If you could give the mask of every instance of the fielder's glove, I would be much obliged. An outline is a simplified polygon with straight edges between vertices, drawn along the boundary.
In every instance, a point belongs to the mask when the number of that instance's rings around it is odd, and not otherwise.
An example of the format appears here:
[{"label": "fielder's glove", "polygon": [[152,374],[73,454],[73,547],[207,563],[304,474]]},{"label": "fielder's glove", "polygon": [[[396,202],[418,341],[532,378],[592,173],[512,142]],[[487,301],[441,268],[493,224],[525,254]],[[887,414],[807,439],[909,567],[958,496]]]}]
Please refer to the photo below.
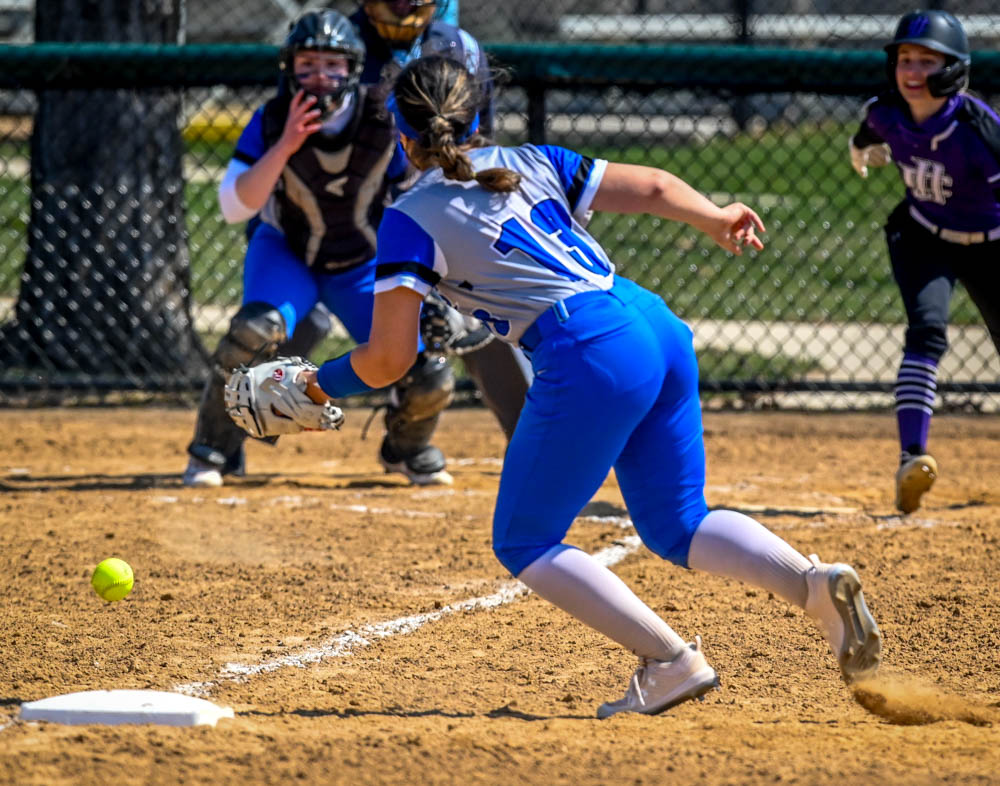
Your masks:
[{"label": "fielder's glove", "polygon": [[262,438],[297,433],[308,430],[327,430],[339,428],[344,419],[342,411],[330,402],[317,403],[306,394],[306,383],[301,379],[302,371],[317,370],[315,365],[299,357],[279,357],[272,361],[248,368],[244,366],[234,370],[229,377],[224,392],[226,411],[237,425],[253,437]]},{"label": "fielder's glove", "polygon": [[889,164],[892,160],[890,147],[884,143],[871,145],[863,148],[856,147],[854,137],[850,137],[849,144],[851,163],[856,172],[863,178],[868,178],[868,167],[880,167]]},{"label": "fielder's glove", "polygon": [[495,336],[479,319],[464,316],[445,302],[441,296],[432,291],[425,299],[421,314],[421,332],[426,348],[430,351],[444,354],[461,355],[474,351],[488,344]]}]

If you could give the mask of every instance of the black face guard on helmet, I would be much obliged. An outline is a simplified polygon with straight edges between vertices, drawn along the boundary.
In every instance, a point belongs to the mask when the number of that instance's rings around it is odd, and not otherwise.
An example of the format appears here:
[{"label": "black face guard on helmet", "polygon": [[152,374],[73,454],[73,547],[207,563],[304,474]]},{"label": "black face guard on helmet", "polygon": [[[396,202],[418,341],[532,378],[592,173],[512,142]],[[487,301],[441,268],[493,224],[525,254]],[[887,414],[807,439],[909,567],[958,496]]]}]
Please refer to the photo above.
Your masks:
[{"label": "black face guard on helmet", "polygon": [[919,45],[944,55],[946,59],[945,67],[927,77],[928,91],[935,97],[944,97],[956,94],[968,84],[971,58],[966,34],[957,18],[948,12],[934,10],[909,12],[900,19],[893,40],[883,48],[887,53],[887,72],[891,87],[897,86],[895,74],[899,46],[906,43]]},{"label": "black face guard on helmet", "polygon": [[294,60],[296,53],[303,51],[327,52],[344,55],[348,61],[348,74],[331,92],[319,95],[306,91],[307,95],[313,95],[317,100],[316,106],[321,112],[320,121],[325,120],[341,103],[345,95],[359,84],[366,53],[365,46],[350,21],[338,12],[328,8],[304,14],[292,25],[279,54],[279,66],[291,94],[303,88],[295,77]]},{"label": "black face guard on helmet", "polygon": [[391,46],[399,47],[412,44],[424,31],[429,25],[436,10],[436,0],[411,0],[404,15],[400,16],[395,9],[392,0],[365,0],[362,4],[366,15],[380,37]]}]

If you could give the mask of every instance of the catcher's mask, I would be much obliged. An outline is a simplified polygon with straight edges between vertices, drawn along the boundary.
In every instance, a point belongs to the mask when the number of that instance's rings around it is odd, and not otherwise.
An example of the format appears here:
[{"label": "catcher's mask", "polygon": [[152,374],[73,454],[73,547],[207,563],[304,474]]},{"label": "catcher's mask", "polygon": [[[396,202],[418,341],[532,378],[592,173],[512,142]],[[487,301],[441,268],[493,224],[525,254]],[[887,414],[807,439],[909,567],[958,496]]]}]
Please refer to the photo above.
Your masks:
[{"label": "catcher's mask", "polygon": [[895,76],[899,46],[903,44],[915,44],[945,55],[945,67],[927,77],[927,87],[933,97],[943,97],[953,95],[965,87],[968,82],[971,58],[966,33],[957,18],[950,13],[938,10],[924,10],[907,13],[899,21],[893,40],[883,48],[887,53],[887,71],[890,83],[895,88]]},{"label": "catcher's mask", "polygon": [[436,0],[365,0],[363,7],[369,19],[381,38],[393,45],[406,45],[412,43],[429,25],[436,8]]},{"label": "catcher's mask", "polygon": [[341,103],[348,92],[354,90],[359,83],[366,53],[365,47],[356,30],[347,18],[338,12],[330,9],[323,9],[304,14],[292,25],[279,54],[279,67],[291,93],[304,89],[294,72],[294,60],[297,53],[304,51],[325,52],[339,54],[347,58],[349,71],[346,76],[338,76],[331,80],[334,84],[333,89],[320,95],[307,90],[307,94],[312,95],[317,99],[316,107],[321,111],[320,121],[325,120]]}]

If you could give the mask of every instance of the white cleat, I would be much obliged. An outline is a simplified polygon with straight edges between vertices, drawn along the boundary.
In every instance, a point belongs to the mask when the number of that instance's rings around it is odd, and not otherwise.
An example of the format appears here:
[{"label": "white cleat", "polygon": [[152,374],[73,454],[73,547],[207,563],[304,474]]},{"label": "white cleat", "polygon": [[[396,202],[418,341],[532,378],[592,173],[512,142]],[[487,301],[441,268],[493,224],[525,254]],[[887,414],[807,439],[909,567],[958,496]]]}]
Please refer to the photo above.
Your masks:
[{"label": "white cleat", "polygon": [[399,472],[407,477],[412,484],[420,486],[445,485],[452,485],[454,481],[450,473],[443,469],[431,472],[419,472],[410,468],[405,461],[390,462],[380,455],[379,461],[387,473]]},{"label": "white cleat", "polygon": [[809,557],[814,566],[807,573],[808,598],[805,611],[816,621],[838,662],[845,682],[849,684],[875,676],[880,665],[882,638],[876,623],[866,604],[858,575],[851,566],[841,563],[822,563],[815,553]]},{"label": "white cleat", "polygon": [[213,465],[195,458],[191,457],[182,479],[183,485],[187,487],[220,487],[224,484],[221,472]]},{"label": "white cleat", "polygon": [[597,717],[603,719],[620,712],[632,712],[646,714],[657,714],[688,700],[701,697],[710,690],[719,686],[719,678],[714,669],[708,664],[701,651],[701,636],[695,636],[695,642],[690,644],[672,661],[660,661],[640,657],[640,664],[634,674],[624,697],[618,701],[601,704],[597,711]]},{"label": "white cleat", "polygon": [[389,447],[387,438],[382,444],[378,457],[381,464],[387,473],[396,472],[402,473],[415,485],[421,486],[440,485],[452,485],[454,481],[452,476],[445,470],[446,460],[443,453],[436,447],[428,445],[407,459],[398,458]]}]

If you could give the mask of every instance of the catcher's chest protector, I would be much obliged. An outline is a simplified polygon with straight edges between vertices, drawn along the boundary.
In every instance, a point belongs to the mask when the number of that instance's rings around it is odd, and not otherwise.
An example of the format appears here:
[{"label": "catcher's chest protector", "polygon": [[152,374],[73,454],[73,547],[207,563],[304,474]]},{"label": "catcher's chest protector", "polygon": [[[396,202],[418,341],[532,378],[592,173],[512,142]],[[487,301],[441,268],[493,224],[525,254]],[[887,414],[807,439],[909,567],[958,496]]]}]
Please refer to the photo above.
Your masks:
[{"label": "catcher's chest protector", "polygon": [[[387,188],[386,173],[396,145],[394,128],[391,120],[371,92],[362,86],[356,96],[358,107],[350,124],[334,138],[314,133],[289,161],[274,193],[281,225],[291,249],[310,266],[325,272],[333,272],[358,265],[374,257],[377,227],[384,208]],[[287,97],[278,97],[267,103],[263,116],[263,133],[269,147],[275,144],[283,131],[288,105]]]}]

